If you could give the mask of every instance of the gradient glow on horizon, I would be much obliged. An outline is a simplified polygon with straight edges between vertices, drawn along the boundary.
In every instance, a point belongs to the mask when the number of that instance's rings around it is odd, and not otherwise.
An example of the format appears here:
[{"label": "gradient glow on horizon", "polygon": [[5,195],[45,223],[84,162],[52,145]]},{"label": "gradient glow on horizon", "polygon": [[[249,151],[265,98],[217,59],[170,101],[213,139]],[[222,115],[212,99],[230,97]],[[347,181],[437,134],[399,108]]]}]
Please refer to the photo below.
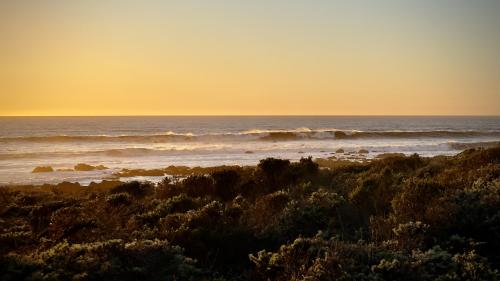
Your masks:
[{"label": "gradient glow on horizon", "polygon": [[233,1],[227,0],[201,1],[110,1],[30,1],[0,1],[0,115],[288,115],[500,115],[500,0],[434,0],[396,1],[392,0],[310,1],[278,0]]}]

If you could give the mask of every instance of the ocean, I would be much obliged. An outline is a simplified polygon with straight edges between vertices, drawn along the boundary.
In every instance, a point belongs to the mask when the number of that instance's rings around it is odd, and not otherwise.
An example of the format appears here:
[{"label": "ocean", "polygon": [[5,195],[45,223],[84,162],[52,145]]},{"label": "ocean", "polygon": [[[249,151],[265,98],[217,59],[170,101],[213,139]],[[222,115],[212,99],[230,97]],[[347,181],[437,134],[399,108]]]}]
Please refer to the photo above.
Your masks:
[{"label": "ocean", "polygon": [[[340,159],[373,158],[384,153],[418,154],[422,156],[453,155],[469,147],[484,143],[500,141],[500,117],[440,117],[322,116],[158,116],[145,117],[132,116],[128,117],[0,117],[0,184],[40,184],[67,181],[87,184],[92,181],[99,181],[124,168],[140,168],[144,169],[161,168],[173,165],[197,166],[240,165],[256,165],[261,158],[273,157],[297,160],[302,157],[325,158],[333,156]],[[104,165],[110,169],[97,171],[67,171],[79,163],[94,165]],[[56,171],[48,173],[31,173],[36,166],[52,166]],[[368,150],[366,154],[358,154],[361,149]],[[335,153],[342,148],[345,153]]]}]

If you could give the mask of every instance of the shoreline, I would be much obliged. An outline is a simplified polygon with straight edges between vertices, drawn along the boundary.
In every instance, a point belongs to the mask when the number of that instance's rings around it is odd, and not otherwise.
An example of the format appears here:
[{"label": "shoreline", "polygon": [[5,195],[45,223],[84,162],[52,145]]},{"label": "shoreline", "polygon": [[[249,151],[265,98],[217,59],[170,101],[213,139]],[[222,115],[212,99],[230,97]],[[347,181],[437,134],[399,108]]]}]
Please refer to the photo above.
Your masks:
[{"label": "shoreline", "polygon": [[[178,166],[171,165],[164,168],[142,169],[143,168],[131,169],[127,168],[117,169],[110,169],[101,165],[94,166],[83,163],[80,163],[74,166],[77,169],[54,169],[50,166],[42,167],[35,167],[32,173],[41,173],[45,174],[57,172],[77,172],[82,173],[105,170],[112,172],[98,180],[90,180],[87,185],[77,181],[64,180],[54,183],[26,184],[0,184],[0,187],[6,187],[16,190],[40,190],[44,191],[59,190],[67,192],[70,190],[77,191],[100,190],[104,190],[118,186],[133,181],[156,184],[160,183],[165,178],[173,179],[179,181],[190,176],[205,175],[230,170],[241,172],[242,171],[252,171],[256,169],[258,165],[222,165],[206,167],[196,166],[192,167],[180,165]],[[453,155],[438,155],[430,157],[421,156],[417,154],[406,154],[397,152],[393,153],[382,153],[372,158],[366,158],[368,152],[364,151],[352,152],[338,151],[328,158],[313,158],[310,156],[300,158],[303,159],[312,158],[313,162],[317,164],[320,169],[333,169],[344,166],[356,166],[369,165],[374,162],[381,161],[388,158],[400,158],[405,159],[410,157],[416,155],[420,158],[429,160],[443,158],[452,158],[469,150],[482,150],[490,148],[500,147],[500,142],[486,142],[479,146],[474,146],[468,147]],[[47,168],[47,171],[38,172],[34,172],[37,168]],[[282,159],[280,158],[269,157],[259,160],[272,159]],[[299,160],[295,161],[283,159],[292,163],[300,162]],[[338,157],[339,154],[344,157]],[[76,167],[84,167],[79,169]]]},{"label": "shoreline", "polygon": [[[120,280],[158,280],[158,276],[188,276],[184,280],[289,280],[306,272],[316,274],[318,269],[342,269],[339,276],[362,276],[364,280],[394,280],[393,276],[403,276],[399,280],[410,280],[425,273],[429,280],[444,280],[450,276],[465,276],[467,280],[476,280],[477,273],[485,277],[480,280],[495,280],[499,278],[500,245],[497,236],[500,201],[500,145],[494,148],[466,150],[457,155],[428,157],[391,155],[365,163],[333,159],[320,165],[308,157],[294,163],[283,159],[268,158],[251,167],[222,167],[218,170],[178,170],[202,173],[180,178],[167,178],[159,183],[107,181],[85,187],[70,183],[37,187],[0,187],[0,263],[5,270],[0,273],[1,280],[25,280],[40,276],[64,276],[59,280],[69,280],[76,276],[95,276],[87,280],[100,280],[110,276],[120,276]],[[321,280],[330,280],[330,272],[319,271]]]}]

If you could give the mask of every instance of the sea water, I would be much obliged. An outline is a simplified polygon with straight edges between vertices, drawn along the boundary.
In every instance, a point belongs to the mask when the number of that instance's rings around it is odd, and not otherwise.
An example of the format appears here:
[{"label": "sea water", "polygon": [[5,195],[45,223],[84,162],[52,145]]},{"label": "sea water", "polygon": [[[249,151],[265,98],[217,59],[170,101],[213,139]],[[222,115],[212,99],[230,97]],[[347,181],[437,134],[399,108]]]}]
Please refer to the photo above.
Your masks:
[{"label": "sea water", "polygon": [[[454,155],[468,147],[500,141],[500,117],[464,117],[351,116],[143,116],[123,117],[0,117],[0,184],[36,184],[66,181],[85,183],[98,181],[123,168],[163,168],[171,165],[198,166],[239,165],[256,165],[262,158],[273,157],[296,160],[302,157],[325,158],[332,157],[353,159],[352,155],[370,159],[384,153],[418,154],[426,157],[438,155]],[[72,168],[79,163],[107,166],[108,170],[81,172],[57,171],[50,173],[30,173],[36,166],[51,166],[55,170]],[[358,155],[361,149],[367,150],[368,154]],[[335,153],[339,149],[343,149],[345,153]]]}]

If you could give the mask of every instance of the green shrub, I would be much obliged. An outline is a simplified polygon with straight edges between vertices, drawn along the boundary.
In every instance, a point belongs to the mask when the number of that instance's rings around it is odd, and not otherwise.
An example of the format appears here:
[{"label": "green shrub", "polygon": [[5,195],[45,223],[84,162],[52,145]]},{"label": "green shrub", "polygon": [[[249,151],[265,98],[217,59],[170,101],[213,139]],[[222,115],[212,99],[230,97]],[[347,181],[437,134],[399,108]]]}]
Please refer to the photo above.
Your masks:
[{"label": "green shrub", "polygon": [[158,184],[132,182],[123,184],[111,182],[98,186],[81,187],[69,184],[0,188],[0,280],[345,280],[370,281],[393,280],[499,280],[500,259],[500,148],[468,150],[456,156],[423,157],[394,155],[362,163],[331,160],[313,161],[308,157],[296,162],[270,158],[262,160],[257,167],[170,168],[154,170],[180,172],[184,178],[166,178]]},{"label": "green shrub", "polygon": [[261,175],[260,179],[270,192],[272,192],[285,187],[291,182],[289,171],[290,164],[289,160],[278,159],[272,158],[266,158],[268,159],[261,160],[257,167]]},{"label": "green shrub", "polygon": [[131,203],[132,201],[132,197],[129,193],[123,192],[121,193],[112,194],[106,197],[106,202],[114,206],[125,205],[127,205]]},{"label": "green shrub", "polygon": [[148,194],[152,188],[150,184],[146,183],[141,183],[137,181],[133,181],[131,182],[125,183],[120,185],[113,188],[109,191],[111,194],[122,193],[127,193],[134,197],[138,198],[142,198]]},{"label": "green shrub", "polygon": [[121,240],[107,240],[109,241],[81,244],[70,244],[66,242],[62,242],[44,251],[37,252],[28,257],[10,256],[4,257],[2,263],[3,269],[1,274],[2,280],[15,279],[12,277],[20,277],[20,271],[26,279],[35,280],[154,280],[198,280],[202,279],[201,271],[195,267],[195,261],[184,256],[181,248],[169,245],[166,241],[154,240],[147,240],[135,241],[127,243]]},{"label": "green shrub", "polygon": [[231,200],[237,195],[238,191],[238,185],[240,181],[240,175],[236,171],[232,170],[224,170],[222,171],[217,171],[211,174],[214,181],[215,194],[220,198],[225,201]]},{"label": "green shrub", "polygon": [[214,196],[215,194],[215,188],[213,180],[209,177],[204,175],[191,175],[182,181],[183,185],[183,190],[187,195],[191,197]]}]

